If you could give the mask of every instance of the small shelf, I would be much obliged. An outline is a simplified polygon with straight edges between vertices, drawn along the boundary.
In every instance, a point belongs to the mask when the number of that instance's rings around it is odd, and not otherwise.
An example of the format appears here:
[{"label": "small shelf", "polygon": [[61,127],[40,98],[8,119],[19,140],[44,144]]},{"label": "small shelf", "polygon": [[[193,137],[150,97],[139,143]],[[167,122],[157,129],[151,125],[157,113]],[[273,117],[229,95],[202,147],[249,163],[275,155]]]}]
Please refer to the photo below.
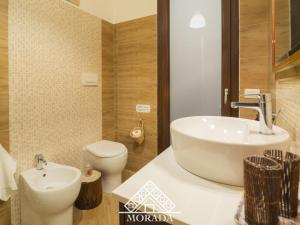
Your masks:
[{"label": "small shelf", "polygon": [[275,70],[276,74],[280,73],[287,70],[297,67],[300,65],[300,50],[297,51],[297,52],[285,59],[284,59],[281,61],[275,66]]}]

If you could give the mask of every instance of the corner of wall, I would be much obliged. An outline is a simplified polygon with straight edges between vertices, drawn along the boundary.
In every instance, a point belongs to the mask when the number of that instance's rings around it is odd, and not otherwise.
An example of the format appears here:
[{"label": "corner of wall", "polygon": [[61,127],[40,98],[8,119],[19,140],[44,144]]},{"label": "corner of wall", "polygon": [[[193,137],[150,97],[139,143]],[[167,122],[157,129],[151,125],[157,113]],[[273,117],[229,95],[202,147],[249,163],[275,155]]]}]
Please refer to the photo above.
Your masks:
[{"label": "corner of wall", "polygon": [[157,0],[126,0],[128,1],[120,0],[81,0],[80,5],[80,9],[81,9],[91,14],[107,21],[113,24],[116,24],[148,16],[157,14]]}]

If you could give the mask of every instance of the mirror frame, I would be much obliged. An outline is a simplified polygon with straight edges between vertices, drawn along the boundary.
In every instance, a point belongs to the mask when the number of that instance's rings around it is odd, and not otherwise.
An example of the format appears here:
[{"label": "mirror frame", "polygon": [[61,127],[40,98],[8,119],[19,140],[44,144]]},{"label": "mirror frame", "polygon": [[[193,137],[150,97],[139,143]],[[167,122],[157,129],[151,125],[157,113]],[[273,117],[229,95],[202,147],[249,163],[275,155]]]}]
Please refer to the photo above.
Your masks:
[{"label": "mirror frame", "polygon": [[294,68],[300,65],[300,50],[298,50],[294,53],[291,55],[278,61],[276,61],[276,0],[270,0],[272,1],[271,6],[272,4],[272,62],[273,70],[275,73],[279,73],[286,70],[293,68]]}]

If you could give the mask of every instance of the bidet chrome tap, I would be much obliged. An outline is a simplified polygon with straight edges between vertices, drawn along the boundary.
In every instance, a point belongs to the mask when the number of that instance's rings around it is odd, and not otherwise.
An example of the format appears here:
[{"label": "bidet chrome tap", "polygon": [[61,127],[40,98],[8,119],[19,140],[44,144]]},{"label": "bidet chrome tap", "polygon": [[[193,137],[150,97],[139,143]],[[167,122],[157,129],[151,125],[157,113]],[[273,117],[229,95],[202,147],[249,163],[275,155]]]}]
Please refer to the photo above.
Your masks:
[{"label": "bidet chrome tap", "polygon": [[[253,95],[252,96],[256,97],[257,101],[256,103],[251,103],[233,102],[231,103],[231,107],[236,109],[237,108],[244,108],[253,109],[257,110],[259,114],[260,132],[260,133],[264,134],[269,135],[273,134],[272,129],[273,125],[272,120],[272,98],[270,93],[261,93],[263,94]],[[247,95],[250,96],[252,95]]]},{"label": "bidet chrome tap", "polygon": [[37,154],[36,156],[35,154],[34,161],[34,166],[35,166],[37,170],[43,170],[47,164],[47,162],[42,154]]}]

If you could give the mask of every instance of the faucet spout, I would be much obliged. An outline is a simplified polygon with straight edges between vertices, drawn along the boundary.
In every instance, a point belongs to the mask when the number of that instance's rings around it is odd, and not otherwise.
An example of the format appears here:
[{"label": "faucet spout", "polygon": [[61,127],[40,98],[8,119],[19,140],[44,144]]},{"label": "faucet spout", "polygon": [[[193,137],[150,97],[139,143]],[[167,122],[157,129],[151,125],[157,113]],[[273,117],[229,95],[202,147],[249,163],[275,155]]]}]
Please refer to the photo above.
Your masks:
[{"label": "faucet spout", "polygon": [[273,134],[273,129],[272,131],[273,126],[272,119],[272,107],[271,94],[267,93],[263,94],[256,95],[257,101],[258,102],[253,103],[233,102],[231,103],[231,107],[235,109],[240,108],[254,109],[254,110],[258,111],[259,115],[260,131],[260,133],[267,135],[269,135]]},{"label": "faucet spout", "polygon": [[43,170],[47,164],[47,161],[46,161],[44,156],[41,154],[37,154],[36,156],[35,154],[34,162],[34,166],[35,166],[37,170]]},{"label": "faucet spout", "polygon": [[260,107],[258,103],[248,103],[236,102],[232,102],[231,104],[231,108],[237,109],[238,108],[253,108],[257,107],[258,108]]}]

